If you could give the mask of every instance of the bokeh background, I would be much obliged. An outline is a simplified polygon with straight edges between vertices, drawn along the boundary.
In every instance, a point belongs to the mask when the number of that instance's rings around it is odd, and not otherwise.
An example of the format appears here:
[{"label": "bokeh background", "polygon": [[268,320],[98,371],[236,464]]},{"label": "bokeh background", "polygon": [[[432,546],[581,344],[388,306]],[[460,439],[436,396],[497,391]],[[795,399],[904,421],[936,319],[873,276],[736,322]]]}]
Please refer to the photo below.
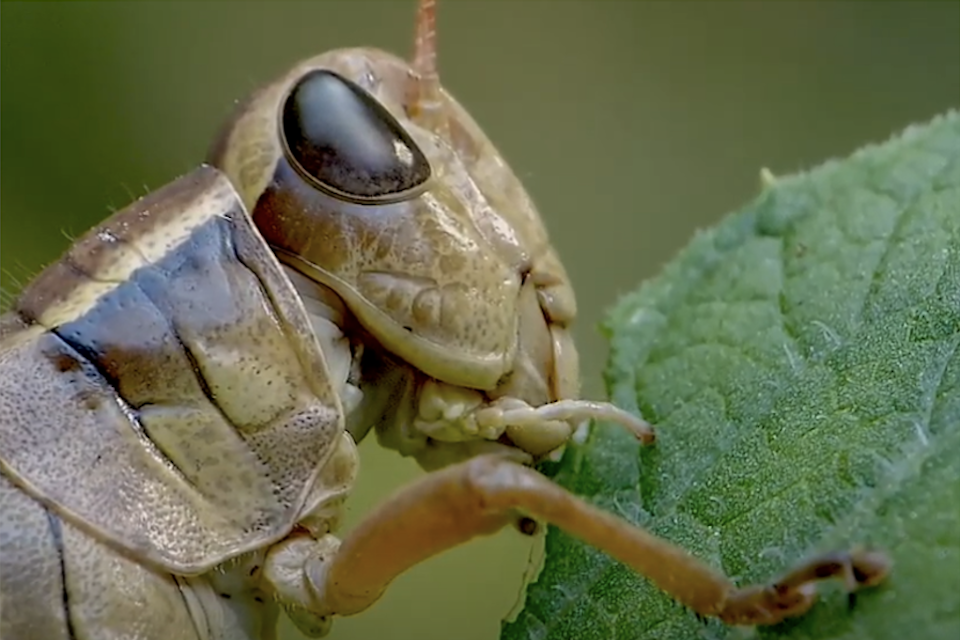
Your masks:
[{"label": "bokeh background", "polygon": [[[761,166],[780,174],[805,169],[960,104],[960,3],[956,2],[652,2],[600,0],[457,0],[440,4],[439,20],[441,77],[494,139],[537,200],[578,293],[582,320],[578,330],[586,394],[599,398],[606,347],[596,328],[606,308],[660,268],[695,232],[756,196]],[[295,61],[331,47],[370,45],[405,53],[412,49],[413,1],[325,0],[312,2],[3,3],[0,38],[2,149],[0,264],[3,291],[10,293],[66,248],[70,240],[115,209],[196,166],[233,102]],[[435,558],[398,579],[382,601],[359,617],[336,621],[333,639],[491,640],[498,637],[500,621],[520,600],[523,581],[536,564],[538,546],[510,531]],[[416,466],[367,442],[362,447],[364,470],[349,512],[348,527],[388,491],[418,474]]]}]

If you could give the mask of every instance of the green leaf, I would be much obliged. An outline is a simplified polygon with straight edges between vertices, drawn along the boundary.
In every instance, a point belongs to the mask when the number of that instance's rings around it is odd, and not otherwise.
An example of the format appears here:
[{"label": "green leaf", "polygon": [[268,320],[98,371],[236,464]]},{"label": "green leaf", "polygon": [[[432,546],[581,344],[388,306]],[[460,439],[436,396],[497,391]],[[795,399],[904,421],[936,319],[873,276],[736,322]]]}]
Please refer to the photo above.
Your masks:
[{"label": "green leaf", "polygon": [[[821,588],[822,599],[806,616],[755,632],[760,638],[827,639],[960,639],[960,274],[960,113],[950,113],[891,140],[801,175],[774,180],[753,204],[697,237],[660,275],[618,303],[604,326],[612,346],[606,381],[614,402],[639,412],[658,426],[658,443],[642,450],[631,437],[610,425],[591,429],[584,443],[569,447],[561,462],[542,469],[575,493],[684,546],[742,584],[769,580],[814,553],[865,543],[888,551],[895,565],[886,585],[861,593],[852,611],[840,586]],[[622,565],[551,527],[546,540],[546,564],[516,621],[504,625],[503,640],[741,638],[751,633],[712,621],[703,623]]]}]

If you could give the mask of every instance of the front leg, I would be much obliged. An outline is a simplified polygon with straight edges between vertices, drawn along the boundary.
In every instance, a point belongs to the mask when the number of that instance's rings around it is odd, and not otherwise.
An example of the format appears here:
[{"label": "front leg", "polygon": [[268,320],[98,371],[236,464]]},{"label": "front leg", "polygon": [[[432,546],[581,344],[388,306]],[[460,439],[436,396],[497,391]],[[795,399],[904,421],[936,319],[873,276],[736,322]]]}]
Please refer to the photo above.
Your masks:
[{"label": "front leg", "polygon": [[404,488],[374,511],[340,544],[326,542],[320,553],[309,556],[305,542],[299,564],[289,563],[290,570],[273,570],[282,584],[300,584],[300,605],[318,619],[358,613],[374,603],[393,579],[415,564],[475,537],[493,533],[526,514],[554,524],[622,561],[699,615],[716,617],[730,624],[772,624],[807,611],[816,600],[816,582],[841,577],[851,590],[876,584],[886,576],[890,564],[882,554],[866,551],[829,554],[809,560],[771,584],[738,588],[722,574],[675,545],[581,500],[535,471],[495,455],[485,455],[429,474]]}]

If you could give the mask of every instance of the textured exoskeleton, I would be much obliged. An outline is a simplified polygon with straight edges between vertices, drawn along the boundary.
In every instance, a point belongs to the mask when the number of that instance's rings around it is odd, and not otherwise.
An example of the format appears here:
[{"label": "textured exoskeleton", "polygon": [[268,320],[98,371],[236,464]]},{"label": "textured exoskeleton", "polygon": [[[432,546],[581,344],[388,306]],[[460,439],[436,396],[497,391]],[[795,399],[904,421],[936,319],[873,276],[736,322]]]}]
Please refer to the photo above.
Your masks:
[{"label": "textured exoskeleton", "polygon": [[[577,400],[579,367],[568,328],[576,313],[573,293],[535,207],[514,175],[474,121],[436,81],[432,2],[421,3],[414,62],[372,49],[337,50],[304,62],[242,103],[200,168],[129,206],[86,234],[26,288],[0,325],[0,632],[4,640],[272,638],[280,608],[308,635],[325,635],[333,615],[355,613],[372,604],[395,576],[422,559],[476,535],[491,532],[528,514],[558,524],[630,564],[696,611],[734,622],[763,623],[804,612],[814,600],[811,582],[827,575],[855,575],[854,584],[874,584],[887,568],[881,555],[864,552],[818,558],[772,586],[739,590],[683,551],[567,494],[525,465],[563,445],[584,417],[615,419],[650,440],[647,424],[607,404]],[[373,428],[384,445],[416,458],[430,473],[389,500],[343,541],[334,536],[341,508],[359,471],[356,443]]]}]

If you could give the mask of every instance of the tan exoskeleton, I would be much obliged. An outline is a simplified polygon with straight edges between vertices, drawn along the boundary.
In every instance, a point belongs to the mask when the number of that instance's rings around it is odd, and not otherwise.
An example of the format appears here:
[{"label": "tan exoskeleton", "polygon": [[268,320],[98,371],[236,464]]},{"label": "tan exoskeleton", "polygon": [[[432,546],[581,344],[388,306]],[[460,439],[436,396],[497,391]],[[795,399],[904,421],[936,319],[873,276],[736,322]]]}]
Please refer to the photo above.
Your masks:
[{"label": "tan exoskeleton", "polygon": [[[304,62],[242,103],[211,151],[209,164],[143,198],[92,230],[27,287],[0,325],[0,635],[6,640],[273,638],[281,607],[307,635],[325,635],[334,615],[353,615],[374,603],[398,573],[461,542],[532,518],[556,524],[631,566],[695,612],[736,624],[769,624],[803,613],[815,602],[817,580],[841,576],[851,589],[876,584],[889,570],[885,556],[875,552],[838,553],[812,559],[770,585],[741,589],[681,549],[563,491],[528,465],[564,445],[579,422],[592,418],[618,422],[650,442],[653,432],[644,422],[608,404],[578,400],[578,364],[569,329],[576,313],[573,292],[538,214],[517,178],[470,116],[440,85],[435,68],[434,3],[422,1],[413,64],[375,49],[336,50]],[[358,471],[357,443],[373,428],[382,444],[415,458],[429,473],[386,501],[341,541],[333,533]]]}]

